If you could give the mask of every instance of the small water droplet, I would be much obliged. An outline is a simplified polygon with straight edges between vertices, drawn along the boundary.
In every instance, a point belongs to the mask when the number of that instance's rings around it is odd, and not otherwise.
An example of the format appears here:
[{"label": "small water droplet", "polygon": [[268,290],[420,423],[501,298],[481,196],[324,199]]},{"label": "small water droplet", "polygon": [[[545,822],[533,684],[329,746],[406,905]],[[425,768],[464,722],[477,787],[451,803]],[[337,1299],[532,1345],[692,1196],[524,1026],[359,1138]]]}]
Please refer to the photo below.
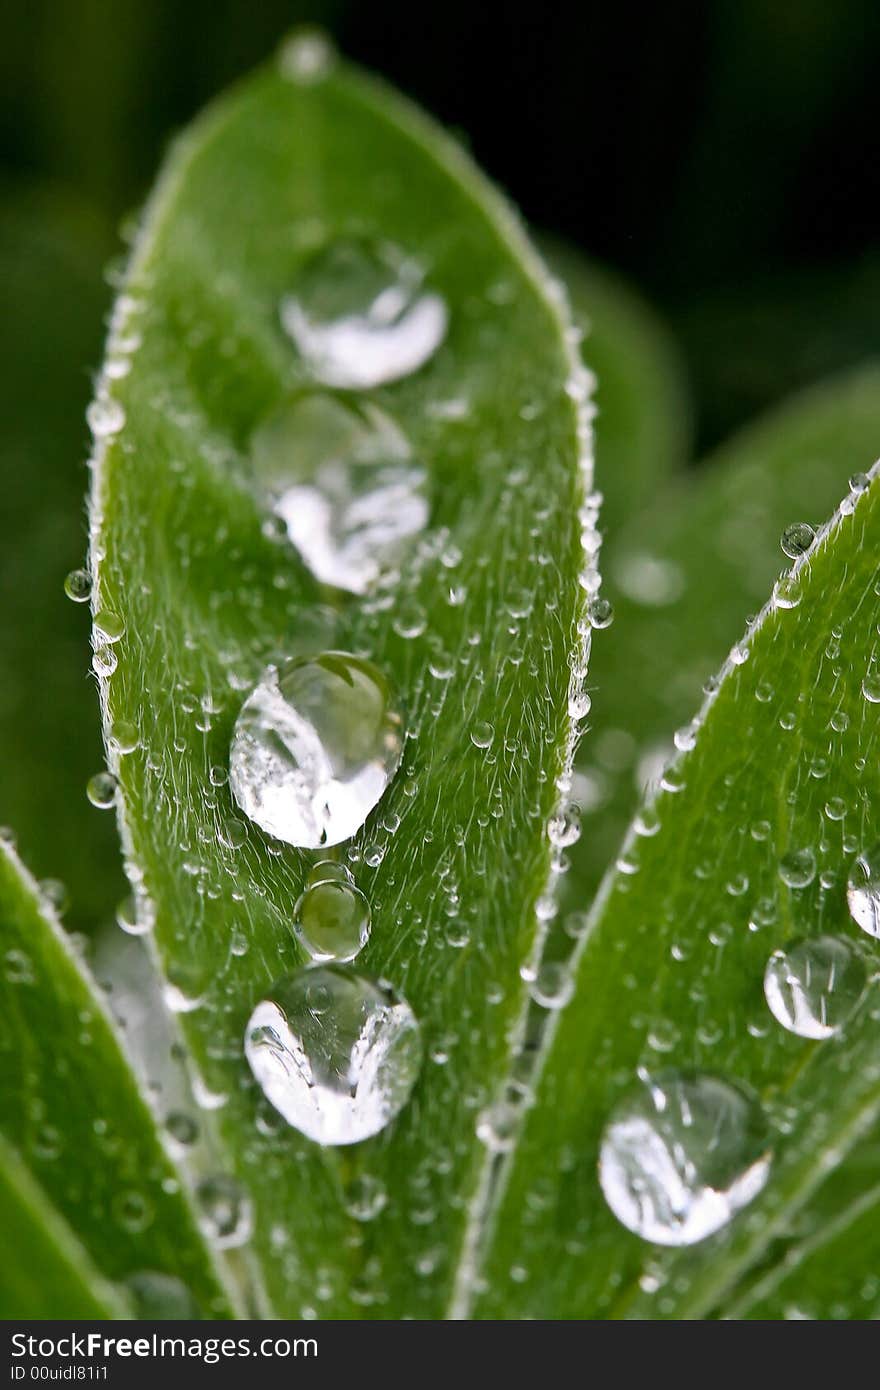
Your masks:
[{"label": "small water droplet", "polygon": [[830,1037],[840,1030],[854,1010],[864,991],[867,976],[863,959],[845,939],[832,936],[819,936],[795,942],[773,953],[768,960],[764,978],[764,992],[768,1006],[775,1019],[786,1029],[800,1037],[818,1040]]},{"label": "small water droplet", "polygon": [[601,1141],[599,1175],[603,1194],[614,1215],[628,1229],[647,1241],[669,1246],[687,1246],[704,1239],[727,1224],[737,1212],[760,1192],[769,1176],[770,1162],[764,1118],[757,1102],[737,1086],[710,1075],[675,1072],[653,1078],[637,1093],[623,1099],[611,1114]]},{"label": "small water droplet", "polygon": [[93,619],[93,629],[99,644],[113,644],[121,639],[125,632],[125,622],[119,614],[110,610],[100,610]]},{"label": "small water droplet", "polygon": [[257,484],[285,528],[287,536],[315,577],[322,582],[356,594],[364,594],[381,573],[400,561],[410,540],[424,529],[428,519],[425,471],[415,460],[405,435],[389,415],[371,403],[355,401],[324,391],[304,391],[289,399],[260,425],[252,438],[252,463]]},{"label": "small water droplet", "polygon": [[604,629],[609,627],[613,621],[614,614],[613,605],[606,599],[597,596],[591,600],[587,608],[587,616],[590,626],[596,629]]},{"label": "small water droplet", "polygon": [[815,529],[806,522],[796,522],[786,527],[782,534],[780,541],[781,547],[786,556],[792,559],[796,559],[808,551],[815,538]]},{"label": "small water droplet", "polygon": [[859,927],[873,938],[880,938],[880,845],[868,852],[864,852],[856,859],[849,877],[847,887],[847,901],[850,914]]},{"label": "small water droplet", "polygon": [[91,597],[91,578],[87,570],[80,568],[72,571],[67,575],[64,584],[64,592],[69,599],[77,603],[86,603]]},{"label": "small water droplet", "polygon": [[165,1120],[165,1126],[172,1139],[179,1145],[185,1148],[189,1148],[196,1142],[199,1132],[198,1123],[193,1116],[183,1111],[170,1111]]},{"label": "small water droplet", "polygon": [[97,646],[93,652],[91,665],[97,675],[106,678],[112,676],[118,666],[118,657],[112,646],[108,645]]},{"label": "small water droplet", "polygon": [[799,577],[795,575],[783,575],[777,580],[773,593],[773,597],[776,607],[786,610],[790,610],[796,608],[800,602],[802,594],[802,589]]},{"label": "small water droplet", "polygon": [[394,705],[388,681],[372,663],[343,652],[289,661],[279,670],[271,666],[244,704],[236,722],[230,757],[230,788],[240,808],[254,822],[275,838],[306,849],[337,844],[355,835],[382,796],[399,765],[403,746],[402,720]]},{"label": "small water droplet", "polygon": [[89,405],[86,414],[87,422],[96,440],[109,438],[118,433],[123,427],[125,423],[125,410],[119,402],[107,396],[100,396]]},{"label": "small water droplet", "polygon": [[349,962],[355,958],[369,939],[371,916],[367,900],[361,892],[349,882],[337,878],[318,882],[308,887],[298,900],[294,909],[294,928],[296,936],[314,961]]},{"label": "small water droplet", "polygon": [[119,755],[126,755],[136,750],[139,743],[139,734],[136,726],[128,721],[120,720],[114,722],[110,730],[109,739],[110,745]]},{"label": "small water droplet", "polygon": [[816,870],[815,856],[810,848],[789,851],[779,862],[779,875],[783,882],[792,889],[803,889],[814,881]]},{"label": "small water droplet", "polygon": [[471,741],[475,747],[482,749],[486,749],[490,747],[494,736],[494,730],[492,725],[485,721],[479,721],[472,726],[470,734]]},{"label": "small water droplet", "polygon": [[424,290],[424,276],[416,264],[396,250],[359,241],[336,242],[318,252],[303,269],[294,292],[282,299],[280,310],[282,324],[299,351],[313,376],[323,384],[344,389],[367,390],[411,375],[429,360],[445,337],[449,313],[441,296]]},{"label": "small water droplet", "polygon": [[283,76],[298,85],[309,86],[322,81],[332,69],[335,59],[335,52],[332,42],[320,29],[305,29],[289,36],[281,45],[278,56],[279,67]]},{"label": "small water droplet", "polygon": [[360,1222],[368,1222],[374,1220],[387,1205],[387,1192],[382,1182],[377,1178],[369,1174],[362,1174],[353,1180],[347,1188],[345,1201],[346,1209],[351,1217]]},{"label": "small water droplet", "polygon": [[478,1138],[491,1152],[498,1153],[509,1152],[513,1147],[522,1117],[520,1108],[508,1101],[499,1101],[482,1110],[477,1117],[476,1132]]},{"label": "small water droplet", "polygon": [[200,1209],[200,1225],[203,1233],[219,1249],[236,1248],[244,1244],[250,1237],[252,1230],[252,1209],[250,1200],[234,1179],[225,1175],[217,1175],[203,1180],[197,1185],[196,1194]]},{"label": "small water droplet", "polygon": [[574,991],[574,980],[565,962],[543,962],[531,984],[530,992],[535,1003],[544,1008],[554,1010],[563,1008],[570,1000]]},{"label": "small water droplet", "polygon": [[880,703],[880,670],[872,667],[866,674],[861,685],[861,692],[865,700],[872,704],[876,703]]},{"label": "small water droplet", "polygon": [[101,771],[90,778],[86,787],[87,798],[93,806],[99,809],[108,809],[114,805],[117,785],[115,777],[107,771]]}]

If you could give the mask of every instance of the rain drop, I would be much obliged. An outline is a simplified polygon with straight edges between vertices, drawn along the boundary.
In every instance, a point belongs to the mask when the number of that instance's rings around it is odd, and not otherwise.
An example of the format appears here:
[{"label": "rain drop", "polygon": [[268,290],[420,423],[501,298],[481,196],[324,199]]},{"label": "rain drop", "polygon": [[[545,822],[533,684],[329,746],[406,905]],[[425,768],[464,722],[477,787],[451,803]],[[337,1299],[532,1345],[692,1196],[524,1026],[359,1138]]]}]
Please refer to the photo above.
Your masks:
[{"label": "rain drop", "polygon": [[330,879],[311,884],[297,901],[294,911],[294,928],[296,936],[313,960],[321,962],[331,961],[348,962],[354,959],[366,944],[370,933],[371,916],[368,902],[362,893],[348,881]]},{"label": "rain drop", "polygon": [[303,269],[294,292],[283,298],[280,308],[281,322],[315,378],[323,384],[344,389],[367,390],[408,376],[427,363],[445,337],[449,313],[441,296],[424,290],[424,276],[418,267],[398,251],[361,241],[337,242],[319,251]]},{"label": "rain drop", "polygon": [[847,885],[847,901],[850,914],[859,927],[871,937],[880,938],[880,845],[867,853],[863,853],[855,860]]},{"label": "rain drop", "polygon": [[414,460],[407,438],[391,418],[370,402],[354,401],[321,391],[306,391],[295,396],[270,415],[252,437],[252,461],[256,482],[308,568],[320,582],[362,595],[382,573],[400,560],[410,539],[424,529],[428,519],[425,470]]},{"label": "rain drop", "polygon": [[378,982],[357,974],[348,966],[314,964],[278,982],[253,1011],[245,1033],[246,1058],[267,1099],[293,1127],[322,1145],[344,1145],[358,1142],[383,1130],[408,1100],[420,1069],[422,1051],[419,1025],[408,1003]]},{"label": "rain drop", "polygon": [[798,522],[787,526],[783,532],[780,541],[781,547],[786,556],[792,559],[796,559],[808,551],[815,538],[815,529],[806,522]]},{"label": "rain drop", "polygon": [[230,787],[239,806],[250,819],[275,838],[304,849],[335,845],[354,836],[381,798],[400,763],[403,744],[402,722],[387,680],[372,663],[344,652],[329,652],[315,658],[300,658],[268,669],[243,706],[236,722],[230,754]]},{"label": "rain drop", "polygon": [[770,1164],[765,1123],[758,1103],[739,1087],[707,1074],[667,1073],[651,1079],[639,1093],[627,1097],[613,1110],[600,1143],[599,1177],[602,1191],[613,1213],[625,1227],[647,1241],[669,1246],[688,1246],[716,1232],[761,1191],[769,1174]]},{"label": "rain drop", "polygon": [[866,984],[866,969],[862,958],[845,939],[832,936],[818,936],[793,943],[773,953],[768,961],[764,978],[764,992],[771,1014],[784,1028],[800,1037],[818,1040],[829,1038],[839,1031],[859,1002]]}]

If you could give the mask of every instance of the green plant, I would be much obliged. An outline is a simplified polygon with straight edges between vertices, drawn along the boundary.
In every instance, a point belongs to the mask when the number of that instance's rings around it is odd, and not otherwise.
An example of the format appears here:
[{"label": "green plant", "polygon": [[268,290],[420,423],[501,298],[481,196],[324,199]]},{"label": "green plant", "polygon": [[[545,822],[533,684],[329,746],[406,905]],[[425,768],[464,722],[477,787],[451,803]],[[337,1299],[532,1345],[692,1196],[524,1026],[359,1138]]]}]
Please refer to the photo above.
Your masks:
[{"label": "green plant", "polygon": [[[120,911],[136,954],[135,994],[165,997],[131,1064],[90,973],[10,845],[0,855],[3,952],[2,1202],[28,1256],[0,1276],[4,1311],[35,1316],[165,1316],[502,1317],[871,1315],[880,1293],[873,1281],[877,1165],[870,1133],[880,1108],[870,944],[847,910],[846,879],[863,856],[856,912],[876,910],[877,566],[872,552],[878,485],[862,475],[880,433],[880,372],[869,365],[806,395],[731,443],[697,477],[672,477],[688,455],[687,404],[675,353],[645,310],[605,274],[548,244],[587,331],[583,361],[597,370],[596,479],[607,495],[607,560],[619,616],[606,636],[612,613],[599,586],[590,389],[566,299],[510,212],[453,142],[386,89],[332,59],[321,39],[303,35],[179,139],[146,211],[115,308],[93,407],[90,598],[108,771],[90,783],[91,800],[118,811],[133,901]],[[401,1092],[360,1143],[320,1146],[281,1119],[247,1068],[268,1036],[248,1023],[256,1006],[307,960],[291,922],[316,860],[353,869],[373,925],[354,970],[388,982],[419,1020],[423,1057],[413,1091],[412,1035],[384,1060]],[[382,796],[320,850],[301,829],[279,844],[253,787],[277,752],[277,728],[239,721],[242,704],[268,671],[328,651],[368,657],[378,685],[334,656],[314,675],[326,697],[315,713],[340,741],[329,752],[360,767],[361,705],[346,714],[346,680],[382,703]],[[603,1135],[642,1074],[673,1116],[680,1103],[706,1152],[680,1173],[677,1219],[654,1211],[648,1244],[612,1216],[595,1171]],[[773,1020],[761,987],[768,959],[794,939],[834,936],[847,968],[797,984],[830,1038],[809,1042]],[[318,552],[313,465],[357,456],[374,510]],[[368,283],[374,313],[356,344],[321,333]],[[676,754],[642,801],[637,754],[679,727]],[[827,527],[787,533],[795,565],[776,580],[780,531],[833,511]],[[392,549],[374,573],[375,527],[404,517]],[[325,994],[307,1024],[325,1038],[342,1013]],[[98,955],[118,999],[130,988],[111,945]],[[116,895],[112,869],[89,875],[97,913]],[[312,1110],[308,1122],[357,1139],[356,1122]],[[700,681],[723,661],[698,720],[685,726]],[[701,1134],[704,1098],[721,1134]],[[673,1179],[661,1166],[649,1177],[667,1196]],[[310,811],[327,830],[336,814],[319,802]],[[773,593],[743,637],[741,619]],[[651,1138],[641,1127],[629,1173]],[[587,797],[582,836],[571,804]],[[181,1092],[183,1055],[195,1099]]]}]

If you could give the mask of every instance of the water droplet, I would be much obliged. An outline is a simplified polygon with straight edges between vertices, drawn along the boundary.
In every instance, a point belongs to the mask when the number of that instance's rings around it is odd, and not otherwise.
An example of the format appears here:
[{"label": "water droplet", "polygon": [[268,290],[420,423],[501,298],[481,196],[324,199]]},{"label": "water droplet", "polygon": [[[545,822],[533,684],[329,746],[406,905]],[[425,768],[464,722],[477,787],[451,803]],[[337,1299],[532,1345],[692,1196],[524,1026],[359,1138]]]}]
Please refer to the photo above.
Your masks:
[{"label": "water droplet", "polygon": [[347,389],[368,389],[409,376],[427,362],[444,339],[449,315],[441,296],[423,290],[423,274],[413,262],[394,249],[355,241],[335,243],[317,253],[302,271],[294,293],[283,298],[280,309],[282,323],[315,378],[326,385]]},{"label": "water droplet", "polygon": [[494,736],[494,730],[492,725],[485,721],[478,721],[472,728],[470,734],[471,741],[475,747],[482,749],[486,749],[490,747]]},{"label": "water droplet", "polygon": [[128,721],[121,720],[114,722],[110,730],[109,739],[110,745],[119,755],[126,755],[136,750],[139,743],[139,734],[136,726]]},{"label": "water droplet", "polygon": [[300,85],[309,86],[323,80],[332,68],[335,58],[335,51],[329,38],[320,30],[305,29],[290,36],[282,43],[278,56],[279,67],[284,77]]},{"label": "water droplet", "polygon": [[39,882],[40,895],[44,903],[58,914],[63,915],[69,905],[69,895],[66,885],[59,879],[47,878]]},{"label": "water droplet", "polygon": [[547,1009],[561,1009],[568,1003],[574,993],[574,980],[565,962],[545,962],[540,967],[530,989],[533,1000],[540,1006]]},{"label": "water droplet", "polygon": [[801,601],[802,591],[799,577],[792,575],[783,575],[778,579],[774,588],[773,597],[776,607],[787,610],[795,609]]},{"label": "water droplet", "polygon": [[520,1108],[508,1101],[499,1101],[485,1108],[477,1117],[476,1132],[478,1139],[491,1151],[495,1153],[509,1152],[513,1147],[522,1118]]},{"label": "water droplet", "polygon": [[792,889],[802,889],[808,886],[813,881],[816,871],[815,857],[811,849],[805,848],[798,850],[794,850],[783,856],[779,863],[779,874],[783,882]]},{"label": "water droplet", "polygon": [[613,607],[607,599],[596,597],[591,600],[587,608],[587,618],[592,628],[599,629],[604,629],[609,627],[613,621],[614,614]]},{"label": "water droplet", "polygon": [[578,721],[586,717],[590,712],[592,705],[591,697],[586,691],[576,691],[570,696],[568,704],[568,711],[570,718]]},{"label": "water droplet", "polygon": [[640,1092],[624,1099],[613,1111],[602,1137],[599,1167],[600,1185],[612,1212],[625,1227],[645,1240],[668,1246],[686,1246],[701,1240],[716,1232],[761,1191],[769,1174],[770,1164],[765,1123],[758,1103],[741,1089],[724,1080],[706,1074],[667,1073],[651,1079]]},{"label": "water droplet", "polygon": [[86,789],[87,798],[93,806],[99,809],[108,809],[114,805],[117,785],[115,777],[107,771],[97,773],[88,781]]},{"label": "water droplet", "polygon": [[125,623],[120,615],[110,610],[101,610],[95,616],[93,622],[94,633],[99,643],[113,644],[121,639],[125,632]]},{"label": "water droplet", "polygon": [[86,416],[87,422],[96,440],[110,438],[121,430],[125,423],[125,410],[119,402],[107,396],[101,396],[92,402],[87,409]]},{"label": "water droplet", "polygon": [[183,1111],[172,1111],[166,1117],[165,1126],[172,1139],[179,1145],[185,1148],[189,1148],[196,1142],[199,1132],[198,1123],[193,1116]]},{"label": "water droplet", "polygon": [[72,571],[68,574],[64,582],[64,592],[68,598],[77,603],[86,603],[91,597],[91,579],[87,570],[79,568]]},{"label": "water droplet", "polygon": [[786,556],[792,559],[796,559],[805,553],[811,546],[815,538],[815,529],[806,522],[791,523],[783,532],[780,541],[781,547]]},{"label": "water droplet", "polygon": [[290,540],[311,572],[322,582],[353,593],[364,594],[382,572],[400,560],[410,539],[424,529],[428,519],[425,470],[415,462],[408,440],[390,416],[371,403],[354,401],[321,391],[305,391],[285,403],[260,426],[252,439],[252,460],[257,483],[285,527]]},{"label": "water droplet", "polygon": [[180,1321],[201,1320],[201,1311],[189,1289],[177,1278],[158,1271],[143,1270],[126,1277],[125,1284],[133,1301],[136,1318],[143,1320]]},{"label": "water droplet", "polygon": [[121,901],[116,910],[116,921],[120,928],[129,935],[143,935],[149,932],[153,925],[152,913],[146,909],[146,902],[144,906],[145,910],[139,915],[137,900],[135,894],[130,894]]},{"label": "water droplet", "polygon": [[112,676],[118,666],[118,657],[112,646],[108,645],[97,646],[93,652],[91,665],[97,676],[106,677]]},{"label": "water droplet", "polygon": [[200,1225],[203,1233],[218,1249],[235,1248],[241,1246],[249,1239],[252,1231],[252,1209],[250,1200],[233,1178],[223,1175],[205,1178],[198,1185],[196,1192],[201,1214]]},{"label": "water droplet", "polygon": [[387,1193],[383,1184],[378,1178],[368,1174],[363,1174],[354,1179],[349,1185],[346,1192],[346,1209],[351,1217],[360,1222],[368,1222],[376,1218],[387,1205]]},{"label": "water droplet", "polygon": [[418,1023],[408,1004],[390,990],[342,965],[312,965],[278,982],[268,998],[257,1004],[246,1029],[245,1052],[250,1066],[265,1095],[290,1125],[325,1146],[356,1143],[379,1132],[393,1119],[409,1098],[421,1065],[421,1041]]},{"label": "water droplet", "polygon": [[153,1207],[143,1194],[134,1190],[119,1192],[114,1198],[112,1204],[113,1213],[120,1226],[129,1233],[138,1234],[147,1229],[153,1220]]},{"label": "water droplet", "polygon": [[331,881],[343,882],[350,884],[354,881],[351,873],[345,865],[335,860],[327,859],[321,859],[314,864],[307,877],[307,885],[310,886]]},{"label": "water droplet", "polygon": [[825,1039],[838,1032],[858,1004],[866,985],[866,969],[861,957],[845,939],[832,936],[818,936],[793,943],[773,953],[768,960],[764,978],[764,992],[768,1006],[774,1017],[784,1028],[802,1038]]},{"label": "water droplet", "polygon": [[873,938],[880,938],[880,845],[869,852],[861,854],[854,863],[847,885],[847,901],[850,914],[860,928]]},{"label": "water droplet", "polygon": [[279,670],[271,666],[245,703],[236,722],[230,757],[230,786],[237,803],[250,819],[277,839],[306,849],[337,844],[353,836],[379,801],[399,765],[403,747],[402,720],[393,702],[388,681],[372,663],[345,653],[335,652],[288,662]]},{"label": "water droplet", "polygon": [[880,670],[873,668],[866,673],[861,685],[861,692],[865,700],[871,703],[880,703]]},{"label": "water droplet", "polygon": [[368,902],[362,893],[348,881],[330,879],[309,886],[296,903],[294,911],[294,929],[297,937],[314,961],[351,962],[369,939],[371,916]]}]

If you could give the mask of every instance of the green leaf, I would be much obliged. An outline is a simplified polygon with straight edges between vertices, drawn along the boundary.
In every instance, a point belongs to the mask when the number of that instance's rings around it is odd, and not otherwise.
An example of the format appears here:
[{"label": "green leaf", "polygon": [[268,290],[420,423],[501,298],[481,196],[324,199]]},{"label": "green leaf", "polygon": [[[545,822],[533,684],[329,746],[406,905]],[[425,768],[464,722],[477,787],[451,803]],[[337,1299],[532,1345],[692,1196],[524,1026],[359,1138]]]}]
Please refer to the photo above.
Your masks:
[{"label": "green leaf", "polygon": [[[508,1072],[527,997],[520,970],[540,944],[536,905],[551,883],[547,820],[561,802],[557,782],[571,753],[569,657],[582,649],[580,505],[589,478],[588,431],[575,406],[583,385],[563,307],[509,212],[450,140],[390,92],[343,65],[304,72],[321,50],[308,39],[212,109],[174,149],[148,211],[110,337],[111,359],[134,331],[140,341],[127,376],[103,382],[100,396],[124,407],[125,427],[99,447],[91,509],[98,604],[125,619],[116,672],[102,686],[105,728],[120,720],[137,725],[142,745],[125,758],[114,757],[130,871],[155,912],[155,948],[179,1002],[194,1006],[180,1016],[202,1086],[213,1096],[227,1171],[253,1199],[255,1281],[264,1311],[294,1317],[305,1309],[340,1316],[440,1316],[448,1305],[466,1242],[480,1221],[489,1162],[475,1131],[479,1107],[494,1099]],[[426,1060],[410,1103],[386,1132],[351,1149],[322,1150],[275,1121],[248,1074],[241,1047],[248,1015],[276,978],[303,963],[290,924],[310,860],[242,822],[222,781],[234,722],[246,692],[273,658],[328,648],[366,652],[403,694],[408,738],[402,770],[347,852],[372,909],[372,937],[356,967],[392,981],[421,1020]],[[423,370],[368,394],[399,423],[429,473],[432,532],[406,561],[399,579],[363,602],[321,589],[290,548],[265,535],[266,508],[254,494],[249,438],[307,372],[279,325],[279,305],[317,249],[351,236],[389,242],[418,260],[449,309],[449,334]],[[376,1182],[387,1203],[369,1223],[351,1217],[353,1183]],[[425,631],[404,638],[401,617],[416,602],[425,612]]]},{"label": "green leaf", "polygon": [[[6,1144],[18,1150],[32,1175],[30,1183],[12,1165],[6,1175],[7,1186],[20,1188],[36,1222],[39,1206],[32,1192],[39,1189],[76,1234],[103,1277],[116,1282],[144,1268],[180,1278],[203,1308],[221,1316],[228,1314],[228,1298],[215,1265],[204,1246],[177,1171],[164,1150],[156,1124],[125,1057],[115,1029],[95,987],[33,881],[7,844],[0,845],[0,943],[4,968],[0,977],[0,1129]],[[43,1241],[58,1243],[57,1222],[49,1221]]]},{"label": "green leaf", "polygon": [[0,468],[5,486],[0,531],[0,601],[4,612],[3,680],[0,692],[0,824],[14,826],[21,852],[38,876],[63,880],[70,898],[68,925],[82,932],[111,912],[121,896],[118,848],[110,826],[86,806],[85,783],[100,764],[101,746],[82,635],[85,614],[74,614],[61,586],[68,571],[83,564],[86,536],[83,501],[88,476],[84,464],[87,436],[83,418],[90,391],[90,372],[100,359],[102,322],[108,296],[101,274],[112,242],[102,221],[86,206],[63,190],[40,187],[23,190],[0,203],[0,316],[16,330],[5,336],[0,374]]},{"label": "green leaf", "polygon": [[0,1307],[4,1319],[86,1319],[124,1317],[130,1310],[114,1288],[106,1284],[94,1269],[88,1255],[14,1151],[0,1135],[0,1215],[7,1253],[0,1269]]},{"label": "green leaf", "polygon": [[[875,751],[880,709],[861,693],[877,655],[879,486],[876,480],[857,500],[851,495],[792,573],[801,597],[794,608],[771,603],[724,667],[720,687],[706,702],[693,748],[678,755],[598,895],[577,964],[575,998],[550,1026],[548,1050],[516,1155],[499,1178],[499,1200],[477,1308],[479,1315],[694,1317],[720,1308],[739,1280],[785,1235],[830,1171],[875,1124],[880,1110],[876,1007],[872,988],[843,1034],[822,1044],[806,1043],[775,1024],[764,1001],[762,981],[769,954],[793,938],[828,933],[845,936],[857,949],[869,946],[847,913],[845,886],[854,858],[880,838],[880,774]],[[612,1108],[635,1086],[638,1067],[653,1075],[673,1069],[714,1074],[756,1092],[766,1109],[774,1153],[768,1184],[749,1210],[717,1234],[690,1249],[659,1251],[620,1227],[602,1197],[596,1171],[600,1137]],[[782,878],[781,863],[792,852],[808,852],[809,882],[793,888]],[[715,515],[716,554],[721,551],[723,513]],[[848,471],[864,467],[864,456],[854,453]]]},{"label": "green leaf", "polygon": [[[589,732],[579,750],[574,798],[583,804],[582,839],[569,851],[573,867],[565,882],[565,899],[573,908],[587,907],[621,841],[645,785],[672,746],[672,733],[692,717],[700,701],[702,688],[741,633],[746,615],[757,612],[785,561],[778,542],[785,525],[799,520],[818,525],[845,491],[849,475],[870,466],[880,443],[880,366],[872,363],[803,392],[738,434],[691,475],[675,483],[644,506],[634,492],[630,519],[606,538],[602,562],[616,613],[614,627],[595,644],[589,675],[593,698]],[[597,427],[597,478],[601,486],[602,419]]]}]

